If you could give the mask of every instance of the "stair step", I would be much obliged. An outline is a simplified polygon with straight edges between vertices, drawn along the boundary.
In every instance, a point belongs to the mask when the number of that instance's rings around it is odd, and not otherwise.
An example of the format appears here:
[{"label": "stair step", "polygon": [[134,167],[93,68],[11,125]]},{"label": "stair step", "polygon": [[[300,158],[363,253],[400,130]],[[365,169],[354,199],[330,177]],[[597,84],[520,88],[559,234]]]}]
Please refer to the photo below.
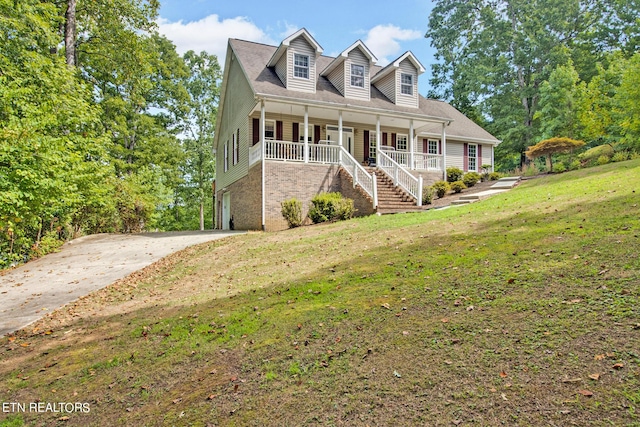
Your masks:
[{"label": "stair step", "polygon": [[460,199],[451,202],[451,205],[461,205],[473,203],[474,200],[468,200]]}]

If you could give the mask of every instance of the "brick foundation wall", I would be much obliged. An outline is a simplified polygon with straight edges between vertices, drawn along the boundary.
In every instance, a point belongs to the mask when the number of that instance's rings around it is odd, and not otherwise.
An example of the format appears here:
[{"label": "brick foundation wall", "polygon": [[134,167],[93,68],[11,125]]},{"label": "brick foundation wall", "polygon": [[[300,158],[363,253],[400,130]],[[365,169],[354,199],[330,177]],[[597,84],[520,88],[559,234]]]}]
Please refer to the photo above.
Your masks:
[{"label": "brick foundation wall", "polygon": [[311,204],[311,198],[322,191],[333,192],[341,192],[344,196],[354,200],[354,205],[357,210],[356,216],[368,215],[373,213],[372,202],[357,189],[353,188],[352,182],[346,172],[339,173],[340,168],[335,165],[324,165],[278,162],[267,162],[265,175],[267,200],[266,207],[266,231],[273,231],[287,229],[287,224],[281,214],[280,202],[295,197],[302,202],[302,215],[307,217]]},{"label": "brick foundation wall", "polygon": [[[226,190],[230,192],[230,213],[234,221],[234,228],[237,230],[261,230],[262,226],[261,221],[261,166],[258,164],[249,169],[248,175],[228,186]],[[216,191],[218,228],[222,228],[222,199],[223,191]]]},{"label": "brick foundation wall", "polygon": [[443,180],[443,172],[436,172],[418,171],[414,170],[410,171],[413,176],[417,177],[422,176],[423,180],[424,187],[433,185],[436,181]]},{"label": "brick foundation wall", "polygon": [[[372,202],[359,188],[353,188],[352,178],[346,172],[335,165],[306,164],[293,162],[265,162],[266,218],[266,231],[276,231],[286,229],[288,226],[281,214],[281,202],[294,197],[302,202],[302,213],[305,218],[308,214],[312,197],[321,192],[340,192],[346,197],[354,200],[355,216],[366,216],[374,213]],[[261,218],[261,166],[258,164],[250,169],[248,175],[228,186],[225,190],[230,192],[230,213],[233,218],[235,230],[258,230],[262,229]],[[218,228],[222,228],[222,200],[223,190],[216,192]],[[305,224],[311,224],[310,220],[306,217]]]}]

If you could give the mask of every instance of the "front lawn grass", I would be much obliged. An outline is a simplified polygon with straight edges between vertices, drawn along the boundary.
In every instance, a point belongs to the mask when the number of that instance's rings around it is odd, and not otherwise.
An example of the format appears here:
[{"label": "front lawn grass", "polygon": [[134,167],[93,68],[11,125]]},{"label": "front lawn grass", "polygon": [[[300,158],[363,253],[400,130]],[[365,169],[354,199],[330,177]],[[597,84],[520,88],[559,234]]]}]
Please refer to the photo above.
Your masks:
[{"label": "front lawn grass", "polygon": [[307,425],[597,425],[636,426],[640,424],[640,159],[531,180],[506,193],[466,206],[422,213],[371,217],[274,233],[252,233],[189,248],[59,311],[31,327],[0,341],[0,399],[4,402],[89,402],[90,413],[0,414],[7,417],[3,425],[256,425],[290,426]]}]

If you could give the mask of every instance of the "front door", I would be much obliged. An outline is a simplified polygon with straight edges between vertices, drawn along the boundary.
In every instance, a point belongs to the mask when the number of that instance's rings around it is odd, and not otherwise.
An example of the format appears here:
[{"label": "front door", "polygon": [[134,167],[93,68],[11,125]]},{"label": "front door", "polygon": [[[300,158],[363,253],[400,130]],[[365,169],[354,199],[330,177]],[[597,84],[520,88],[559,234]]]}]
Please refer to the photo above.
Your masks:
[{"label": "front door", "polygon": [[222,197],[222,230],[230,230],[230,222],[231,218],[230,211],[230,192],[225,192]]},{"label": "front door", "polygon": [[[354,157],[354,147],[355,143],[354,138],[354,132],[353,128],[343,126],[342,139],[344,148]],[[337,145],[339,140],[339,130],[338,126],[327,125],[326,134],[327,132],[327,140],[330,145]]]}]

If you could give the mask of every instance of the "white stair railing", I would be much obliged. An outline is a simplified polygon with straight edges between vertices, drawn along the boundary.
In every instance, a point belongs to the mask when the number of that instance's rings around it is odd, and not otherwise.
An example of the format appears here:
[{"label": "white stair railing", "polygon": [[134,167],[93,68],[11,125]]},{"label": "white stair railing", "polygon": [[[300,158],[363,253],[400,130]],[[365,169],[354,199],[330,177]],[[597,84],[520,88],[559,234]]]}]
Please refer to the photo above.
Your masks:
[{"label": "white stair railing", "polygon": [[394,185],[399,186],[406,192],[416,199],[417,206],[422,206],[422,201],[423,181],[421,176],[416,178],[403,167],[395,161],[388,155],[381,150],[377,150],[377,166],[394,181]]},{"label": "white stair railing", "polygon": [[365,168],[341,145],[340,167],[341,165],[347,173],[352,177],[354,189],[357,184],[372,198],[374,210],[378,206],[377,193],[377,183],[375,174],[369,174]]}]

